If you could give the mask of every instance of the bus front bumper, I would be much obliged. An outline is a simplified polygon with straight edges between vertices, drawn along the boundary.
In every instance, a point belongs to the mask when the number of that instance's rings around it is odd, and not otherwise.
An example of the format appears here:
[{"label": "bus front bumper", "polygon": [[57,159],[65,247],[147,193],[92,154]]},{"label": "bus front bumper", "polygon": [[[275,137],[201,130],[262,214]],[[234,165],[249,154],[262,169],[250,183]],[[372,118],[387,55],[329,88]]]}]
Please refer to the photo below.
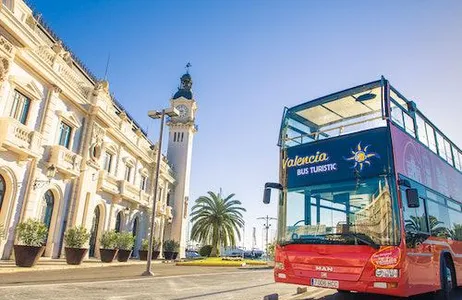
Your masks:
[{"label": "bus front bumper", "polygon": [[380,294],[394,296],[403,297],[407,297],[405,285],[402,278],[392,279],[385,279],[377,278],[373,281],[367,281],[361,280],[357,281],[337,280],[332,280],[320,278],[315,278],[296,276],[290,272],[286,272],[283,270],[279,270],[275,269],[274,276],[276,282],[295,284],[318,287],[321,288],[327,288],[364,293]]}]

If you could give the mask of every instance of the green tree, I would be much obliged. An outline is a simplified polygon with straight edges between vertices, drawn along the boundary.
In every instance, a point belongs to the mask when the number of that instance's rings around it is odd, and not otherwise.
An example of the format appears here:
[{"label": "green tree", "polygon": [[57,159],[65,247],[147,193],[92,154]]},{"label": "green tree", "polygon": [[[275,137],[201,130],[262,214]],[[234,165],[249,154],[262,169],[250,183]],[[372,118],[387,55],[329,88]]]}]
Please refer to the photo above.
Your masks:
[{"label": "green tree", "polygon": [[242,203],[238,200],[232,199],[236,194],[231,194],[224,198],[220,195],[209,191],[207,196],[202,196],[197,199],[195,205],[192,207],[191,220],[194,224],[191,230],[191,239],[208,244],[212,245],[211,257],[215,257],[219,256],[219,246],[227,247],[236,245],[236,235],[240,240],[240,235],[239,228],[244,227],[244,222],[242,212],[246,211],[241,205]]}]

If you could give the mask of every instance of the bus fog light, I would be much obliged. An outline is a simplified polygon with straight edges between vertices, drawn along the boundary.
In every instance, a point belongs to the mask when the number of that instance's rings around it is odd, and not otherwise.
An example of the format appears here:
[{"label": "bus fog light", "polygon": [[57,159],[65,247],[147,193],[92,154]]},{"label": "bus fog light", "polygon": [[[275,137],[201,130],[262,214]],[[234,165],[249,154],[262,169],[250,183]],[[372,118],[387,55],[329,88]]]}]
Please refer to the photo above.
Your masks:
[{"label": "bus fog light", "polygon": [[398,278],[399,276],[399,270],[397,269],[376,269],[375,274],[376,277],[381,278]]},{"label": "bus fog light", "polygon": [[284,270],[284,263],[282,262],[275,262],[275,268],[280,270]]},{"label": "bus fog light", "polygon": [[278,273],[278,278],[285,279],[286,279],[286,274],[282,273]]}]

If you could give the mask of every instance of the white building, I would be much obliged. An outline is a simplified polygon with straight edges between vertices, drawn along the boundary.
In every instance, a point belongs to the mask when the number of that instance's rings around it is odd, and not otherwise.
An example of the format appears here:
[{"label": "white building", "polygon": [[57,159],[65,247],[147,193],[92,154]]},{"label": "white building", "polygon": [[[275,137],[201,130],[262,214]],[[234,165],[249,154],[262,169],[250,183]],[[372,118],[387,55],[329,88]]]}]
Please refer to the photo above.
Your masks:
[{"label": "white building", "polygon": [[[4,259],[10,258],[15,237],[15,225],[31,217],[42,220],[49,228],[45,256],[60,257],[63,244],[63,235],[67,227],[84,225],[91,231],[90,256],[98,257],[99,238],[104,231],[113,229],[132,232],[137,238],[135,250],[139,248],[142,239],[147,235],[153,198],[152,183],[155,170],[155,159],[158,148],[147,139],[146,134],[110,94],[108,82],[97,80],[62,43],[54,33],[34,17],[30,8],[21,0],[2,0],[0,7],[0,223],[5,226],[6,239],[0,243],[0,256]],[[197,129],[194,123],[196,107],[191,91],[192,80],[188,73],[182,77],[182,86],[171,100],[171,104],[181,111],[180,117],[169,120],[170,132],[168,151],[168,159],[163,155],[157,201],[155,236],[158,240],[173,239],[180,241],[184,247],[191,162],[192,138]]]}]

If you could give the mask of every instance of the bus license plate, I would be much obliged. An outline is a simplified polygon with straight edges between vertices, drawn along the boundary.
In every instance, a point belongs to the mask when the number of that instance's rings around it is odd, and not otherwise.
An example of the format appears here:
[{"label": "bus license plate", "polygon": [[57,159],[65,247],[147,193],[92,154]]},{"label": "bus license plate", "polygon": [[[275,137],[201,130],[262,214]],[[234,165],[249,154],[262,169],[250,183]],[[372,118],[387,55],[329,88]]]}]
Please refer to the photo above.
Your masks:
[{"label": "bus license plate", "polygon": [[339,287],[339,281],[330,280],[318,279],[312,278],[311,281],[311,285],[314,286],[322,287],[327,288],[338,289]]}]

